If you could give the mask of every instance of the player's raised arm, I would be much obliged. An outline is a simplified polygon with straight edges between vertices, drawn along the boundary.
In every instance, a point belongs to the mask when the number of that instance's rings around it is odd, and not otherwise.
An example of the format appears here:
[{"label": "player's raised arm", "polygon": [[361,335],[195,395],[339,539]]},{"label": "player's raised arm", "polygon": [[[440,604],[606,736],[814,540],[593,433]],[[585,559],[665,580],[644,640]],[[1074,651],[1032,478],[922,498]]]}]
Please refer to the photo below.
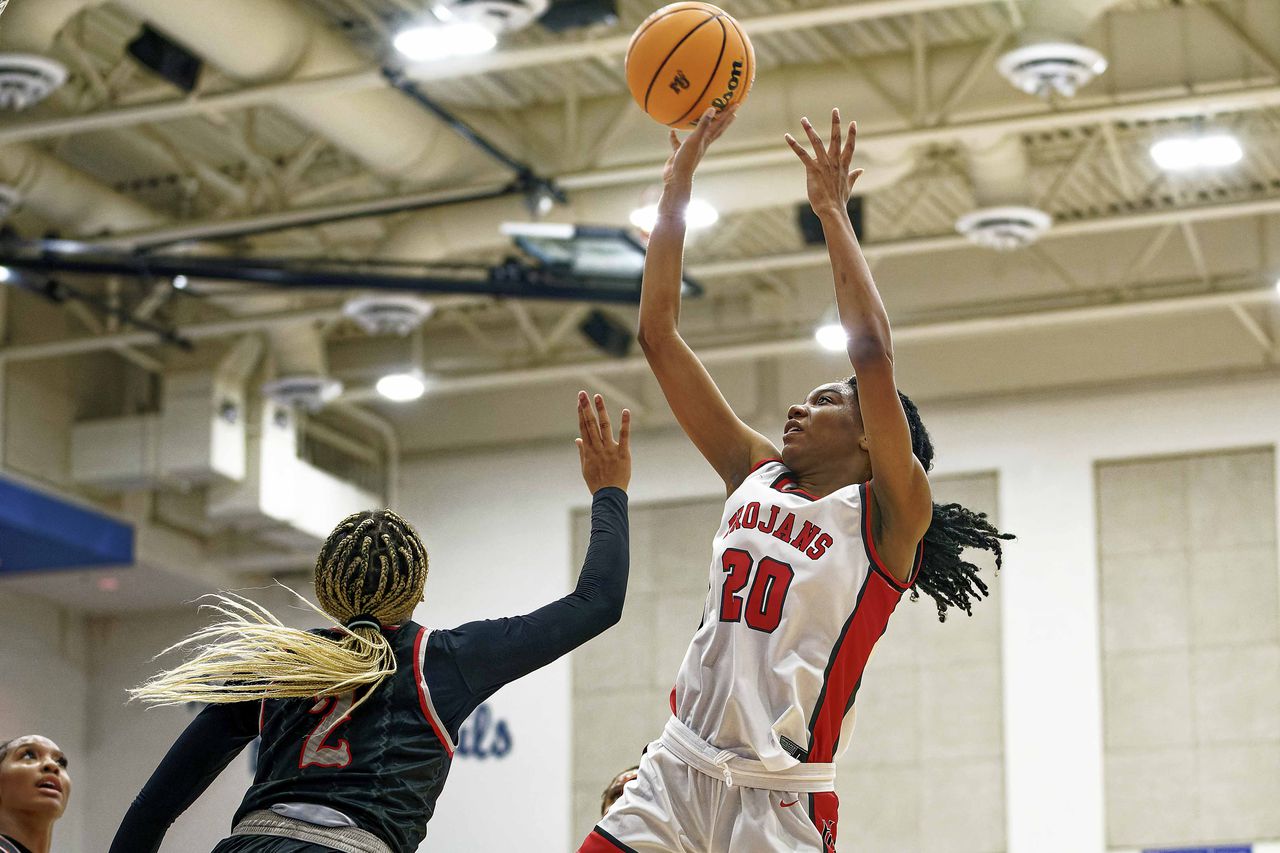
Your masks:
[{"label": "player's raised arm", "polygon": [[903,569],[902,580],[911,567],[909,558],[930,523],[932,510],[930,489],[925,471],[913,452],[908,422],[896,387],[890,322],[847,213],[847,202],[861,169],[850,169],[856,138],[856,122],[850,123],[847,138],[843,138],[839,109],[832,109],[831,139],[825,145],[806,117],[801,124],[813,148],[812,154],[789,134],[784,138],[805,166],[809,202],[823,227],[833,272],[836,301],[840,320],[848,338],[847,349],[857,380],[857,396],[870,454],[882,551],[902,558],[890,560],[893,569]]},{"label": "player's raised arm", "polygon": [[694,171],[710,143],[720,136],[733,120],[733,109],[719,115],[711,108],[701,118],[696,129],[681,142],[674,131],[669,132],[672,153],[663,171],[663,190],[658,206],[658,216],[649,240],[643,280],[638,332],[639,343],[680,426],[732,491],[758,460],[779,454],[773,444],[737,417],[696,355],[680,336],[678,329],[685,229],[685,213],[691,194]]}]

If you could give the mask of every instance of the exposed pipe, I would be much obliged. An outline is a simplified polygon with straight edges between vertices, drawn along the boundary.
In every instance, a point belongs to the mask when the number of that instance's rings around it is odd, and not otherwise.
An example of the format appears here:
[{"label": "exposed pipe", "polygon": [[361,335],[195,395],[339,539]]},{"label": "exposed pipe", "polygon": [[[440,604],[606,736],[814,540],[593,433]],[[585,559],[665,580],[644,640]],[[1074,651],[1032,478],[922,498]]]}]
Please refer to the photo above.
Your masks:
[{"label": "exposed pipe", "polygon": [[1077,42],[1081,41],[1091,24],[1110,8],[1118,4],[1119,0],[1023,0],[1023,13],[1025,24],[1020,40],[1026,42],[1066,39]]},{"label": "exposed pipe", "polygon": [[[893,333],[895,343],[913,343],[1036,328],[1174,314],[1273,302],[1278,298],[1274,288],[1267,286],[1250,290],[1164,298],[1137,302],[1054,309],[998,316],[926,323],[896,327]],[[596,374],[613,375],[648,370],[647,362],[640,355],[622,359],[594,362],[589,365],[569,364],[436,379],[428,383],[428,394],[435,396],[456,395],[549,382],[575,380],[586,370]],[[703,363],[709,364],[817,353],[821,349],[810,334],[800,338],[703,348],[697,353]],[[340,398],[343,403],[356,403],[378,399],[375,390],[367,388],[350,391]]]},{"label": "exposed pipe", "polygon": [[23,204],[43,218],[80,236],[92,236],[111,231],[154,228],[162,221],[160,216],[146,207],[77,170],[32,145],[19,144],[0,148],[0,181],[18,188],[22,196]]},{"label": "exposed pipe", "polygon": [[[117,4],[143,18],[240,82],[257,83],[366,72],[368,61],[340,34],[332,30],[303,4],[289,0],[224,0],[215,5],[202,0],[116,0]],[[271,103],[352,154],[377,173],[413,183],[426,183],[493,172],[491,166],[439,121],[417,107],[379,78],[379,88],[367,91],[273,99]]]},{"label": "exposed pipe", "polygon": [[96,5],[102,0],[20,0],[5,7],[5,15],[0,21],[0,51],[35,53],[46,53],[57,35],[67,22],[88,6]]},{"label": "exposed pipe", "polygon": [[[1280,197],[1252,201],[1159,211],[1061,224],[1045,236],[1045,240],[1099,233],[1109,233],[1153,227],[1184,221],[1210,221],[1280,213]],[[173,332],[192,341],[214,339],[265,330],[284,323],[303,322],[326,322],[342,318],[341,308],[319,308],[179,326]],[[124,345],[156,344],[155,336],[139,332],[117,334],[0,348],[0,363],[50,358],[101,351]],[[763,257],[752,257],[694,265],[688,270],[691,277],[704,278],[819,266],[829,262],[825,248]],[[863,249],[869,259],[915,255],[969,248],[970,244],[958,234],[934,237],[868,244]],[[595,369],[615,362],[601,362],[588,365],[573,365],[573,370]]]},{"label": "exposed pipe", "polygon": [[399,465],[400,453],[400,444],[398,435],[389,421],[358,406],[340,401],[332,405],[342,414],[378,432],[384,443],[386,470],[385,499],[388,507],[395,508],[398,502],[400,469]]},{"label": "exposed pipe", "polygon": [[[0,142],[26,140],[168,120],[264,104],[297,101],[315,97],[353,95],[385,86],[379,70],[364,67],[354,71],[347,69],[304,77],[296,72],[291,79],[248,86],[234,92],[198,96],[148,104],[119,107],[79,116],[54,117],[14,124],[0,130]],[[624,54],[630,35],[503,50],[480,56],[411,66],[405,70],[411,78],[425,82],[559,64],[596,58],[613,58]],[[867,0],[857,3],[836,4],[823,8],[779,13],[741,19],[745,27],[753,35],[975,6],[988,5],[990,0]],[[64,3],[68,0],[25,0],[19,7]],[[83,5],[93,0],[73,0]]]},{"label": "exposed pipe", "polygon": [[[1086,108],[1047,110],[1027,101],[1033,111],[1023,115],[973,121],[943,127],[860,133],[858,155],[890,163],[906,148],[986,140],[1006,134],[1031,133],[1120,121],[1152,120],[1213,112],[1253,112],[1280,106],[1280,85],[1245,87],[1231,91],[1160,97]],[[712,156],[700,166],[698,182],[699,193],[723,172],[744,172],[750,167],[776,165],[777,184],[759,181],[769,188],[793,189],[800,182],[793,179],[790,149],[771,146],[751,151]],[[638,189],[658,179],[662,163],[650,162],[639,165],[595,170],[561,176],[556,181],[576,200],[583,190],[632,184]],[[259,224],[287,226],[289,217],[356,216],[385,209],[401,201],[414,205],[422,196],[412,195],[260,215],[245,217],[232,221],[236,230],[254,230]],[[114,245],[141,245],[181,238],[198,239],[224,234],[222,221],[209,221],[174,227],[142,229],[109,241]],[[512,205],[497,204],[474,218],[449,217],[468,223],[467,228],[489,228],[518,214],[523,219],[527,212]],[[408,244],[414,232],[429,228],[407,223],[394,239]],[[863,181],[872,179],[878,170],[870,168]],[[610,215],[617,215],[619,204]]]}]

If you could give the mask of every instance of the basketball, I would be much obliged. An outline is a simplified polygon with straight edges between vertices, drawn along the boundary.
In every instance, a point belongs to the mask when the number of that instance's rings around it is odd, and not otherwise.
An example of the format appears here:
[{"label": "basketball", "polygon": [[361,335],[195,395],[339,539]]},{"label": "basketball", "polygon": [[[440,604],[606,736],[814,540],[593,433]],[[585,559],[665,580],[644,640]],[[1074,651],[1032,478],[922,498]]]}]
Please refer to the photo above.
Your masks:
[{"label": "basketball", "polygon": [[756,66],[753,48],[744,30],[734,18],[716,6],[702,2],[677,2],[661,8],[648,17],[637,29],[630,40],[625,61],[625,74],[631,95],[644,111],[659,122],[674,128],[691,128],[707,108],[713,106],[719,111],[745,100],[753,83]]}]

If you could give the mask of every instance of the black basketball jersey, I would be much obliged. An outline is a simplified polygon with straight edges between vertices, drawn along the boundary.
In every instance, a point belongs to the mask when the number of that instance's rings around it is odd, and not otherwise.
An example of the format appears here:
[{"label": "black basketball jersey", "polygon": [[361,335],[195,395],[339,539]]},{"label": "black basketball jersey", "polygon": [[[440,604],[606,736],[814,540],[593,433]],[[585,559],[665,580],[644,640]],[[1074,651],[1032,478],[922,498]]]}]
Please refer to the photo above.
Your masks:
[{"label": "black basketball jersey", "polygon": [[360,694],[353,692],[317,699],[264,701],[260,718],[261,742],[256,777],[236,815],[237,821],[247,813],[279,803],[313,803],[337,809],[399,851],[414,851],[423,839],[438,796],[445,783],[452,758],[451,740],[436,716],[422,674],[428,631],[412,621],[383,630],[395,653],[397,672],[379,684],[360,706],[351,711]]},{"label": "black basketball jersey", "polygon": [[8,836],[0,835],[0,853],[31,853],[30,850],[20,843]]}]

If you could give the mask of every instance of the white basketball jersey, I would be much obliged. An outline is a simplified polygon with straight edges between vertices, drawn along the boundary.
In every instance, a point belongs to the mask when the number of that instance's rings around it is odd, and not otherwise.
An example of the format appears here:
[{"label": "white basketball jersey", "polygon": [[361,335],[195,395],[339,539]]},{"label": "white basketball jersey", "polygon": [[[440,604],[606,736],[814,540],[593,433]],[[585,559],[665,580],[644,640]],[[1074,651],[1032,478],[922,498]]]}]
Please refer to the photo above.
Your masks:
[{"label": "white basketball jersey", "polygon": [[[707,742],[780,771],[802,762],[831,762],[847,748],[853,716],[850,712],[867,659],[907,585],[897,582],[880,561],[870,535],[869,484],[850,485],[820,499],[799,489],[791,472],[778,459],[760,462],[728,500],[714,543],[708,596],[702,619],[679,672],[672,700],[674,714]],[[917,551],[912,583],[923,552]]]}]

